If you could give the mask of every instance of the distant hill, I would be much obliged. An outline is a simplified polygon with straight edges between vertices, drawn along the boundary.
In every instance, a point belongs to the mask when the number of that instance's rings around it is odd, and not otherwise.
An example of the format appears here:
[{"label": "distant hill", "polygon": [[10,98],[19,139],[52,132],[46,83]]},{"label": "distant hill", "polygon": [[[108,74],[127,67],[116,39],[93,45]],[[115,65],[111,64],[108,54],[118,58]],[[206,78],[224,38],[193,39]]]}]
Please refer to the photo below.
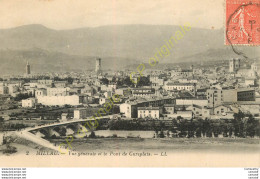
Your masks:
[{"label": "distant hill", "polygon": [[[179,26],[157,25],[115,25],[90,28],[84,28],[68,30],[55,30],[47,28],[41,25],[27,25],[10,29],[4,29],[0,30],[0,60],[1,64],[0,69],[0,73],[20,73],[24,72],[24,64],[27,59],[32,63],[34,72],[50,71],[79,70],[94,69],[94,60],[97,55],[103,59],[103,67],[106,69],[118,67],[119,69],[125,66],[142,62],[148,62],[149,57],[153,56],[156,51],[156,48],[160,48],[179,28]],[[224,39],[223,30],[215,30],[192,28],[184,37],[173,49],[170,56],[161,61],[161,63],[172,63],[185,61],[229,59],[235,55],[229,46],[224,46]],[[260,55],[256,55],[257,51],[257,47],[239,47],[241,51],[245,52],[249,57],[254,58]]]},{"label": "distant hill", "polygon": [[[85,56],[70,55],[59,52],[48,51],[46,50],[34,48],[35,49],[23,50],[0,50],[0,59],[1,63],[0,70],[0,75],[11,74],[21,74],[25,73],[25,66],[27,60],[31,64],[31,68],[32,72],[36,73],[47,72],[59,72],[78,71],[95,70],[95,57]],[[133,64],[133,63],[137,64],[138,62],[134,60],[130,60],[129,58],[107,57],[102,58],[102,68],[106,70],[112,69],[117,70],[122,70],[123,67],[125,67],[125,64]]]}]

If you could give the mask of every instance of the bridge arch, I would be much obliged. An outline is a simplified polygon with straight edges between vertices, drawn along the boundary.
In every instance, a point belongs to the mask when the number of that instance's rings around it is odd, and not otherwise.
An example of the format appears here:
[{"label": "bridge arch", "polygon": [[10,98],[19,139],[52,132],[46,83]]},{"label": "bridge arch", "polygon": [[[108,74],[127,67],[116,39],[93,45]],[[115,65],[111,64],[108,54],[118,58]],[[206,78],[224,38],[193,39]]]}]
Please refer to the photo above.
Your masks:
[{"label": "bridge arch", "polygon": [[44,135],[43,139],[44,138],[46,138],[50,137],[50,135],[49,130],[45,128],[41,128],[39,131],[40,133]]}]

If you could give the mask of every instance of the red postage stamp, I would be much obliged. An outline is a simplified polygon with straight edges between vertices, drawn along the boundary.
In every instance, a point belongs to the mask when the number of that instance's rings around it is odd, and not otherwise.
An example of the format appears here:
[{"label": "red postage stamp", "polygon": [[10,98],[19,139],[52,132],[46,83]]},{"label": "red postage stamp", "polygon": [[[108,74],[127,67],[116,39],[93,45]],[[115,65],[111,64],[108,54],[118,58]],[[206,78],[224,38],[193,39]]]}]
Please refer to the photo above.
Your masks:
[{"label": "red postage stamp", "polygon": [[228,45],[260,45],[260,0],[226,0],[226,31],[225,44]]}]

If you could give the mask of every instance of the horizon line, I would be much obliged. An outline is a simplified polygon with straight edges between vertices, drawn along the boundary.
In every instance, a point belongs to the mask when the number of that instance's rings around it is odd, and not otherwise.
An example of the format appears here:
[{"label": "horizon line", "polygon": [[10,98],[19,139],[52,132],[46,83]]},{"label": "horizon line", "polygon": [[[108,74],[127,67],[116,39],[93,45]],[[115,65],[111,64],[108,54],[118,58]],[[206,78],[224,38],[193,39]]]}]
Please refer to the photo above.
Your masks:
[{"label": "horizon line", "polygon": [[[165,24],[111,24],[96,26],[88,26],[80,27],[70,28],[56,29],[43,24],[39,24],[35,23],[36,24],[26,24],[17,26],[2,28],[0,28],[0,30],[9,30],[18,28],[28,26],[41,26],[47,29],[58,31],[67,31],[71,30],[86,29],[93,29],[102,27],[117,26],[138,26],[136,25],[143,26],[178,26],[178,27],[182,25],[182,24],[177,25]],[[207,30],[221,30],[225,27],[215,28],[209,28],[195,27],[191,27],[193,28]]]}]

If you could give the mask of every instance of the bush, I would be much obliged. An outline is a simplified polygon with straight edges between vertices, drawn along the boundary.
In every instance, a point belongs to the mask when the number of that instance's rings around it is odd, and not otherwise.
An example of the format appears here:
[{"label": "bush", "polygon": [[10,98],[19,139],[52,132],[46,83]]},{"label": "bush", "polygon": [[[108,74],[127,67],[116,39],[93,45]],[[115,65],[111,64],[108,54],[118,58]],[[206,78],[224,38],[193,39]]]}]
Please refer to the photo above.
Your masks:
[{"label": "bush", "polygon": [[96,138],[96,136],[94,131],[93,130],[89,136],[89,138]]},{"label": "bush", "polygon": [[17,151],[16,147],[12,146],[11,146],[8,144],[6,149],[3,150],[3,153],[6,154],[12,154],[17,152]]},{"label": "bush", "polygon": [[118,137],[117,134],[113,134],[112,137],[113,138],[117,138]]}]

